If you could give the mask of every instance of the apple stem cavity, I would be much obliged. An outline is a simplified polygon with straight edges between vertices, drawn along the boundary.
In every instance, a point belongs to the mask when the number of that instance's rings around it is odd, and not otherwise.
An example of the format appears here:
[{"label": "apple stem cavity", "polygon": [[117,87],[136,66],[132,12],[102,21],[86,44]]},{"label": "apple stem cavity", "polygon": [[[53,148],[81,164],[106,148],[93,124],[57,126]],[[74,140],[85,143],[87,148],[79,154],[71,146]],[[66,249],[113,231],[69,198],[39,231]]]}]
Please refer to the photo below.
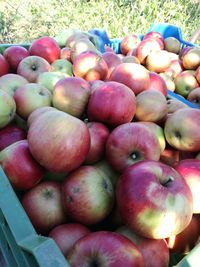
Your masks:
[{"label": "apple stem cavity", "polygon": [[168,176],[170,177],[167,177],[167,180],[163,182],[161,182],[161,185],[165,187],[170,187],[168,186],[172,184],[171,183],[175,180],[174,179],[172,176]]},{"label": "apple stem cavity", "polygon": [[135,152],[131,153],[130,157],[135,161],[140,159],[140,153],[137,151],[133,151]]}]

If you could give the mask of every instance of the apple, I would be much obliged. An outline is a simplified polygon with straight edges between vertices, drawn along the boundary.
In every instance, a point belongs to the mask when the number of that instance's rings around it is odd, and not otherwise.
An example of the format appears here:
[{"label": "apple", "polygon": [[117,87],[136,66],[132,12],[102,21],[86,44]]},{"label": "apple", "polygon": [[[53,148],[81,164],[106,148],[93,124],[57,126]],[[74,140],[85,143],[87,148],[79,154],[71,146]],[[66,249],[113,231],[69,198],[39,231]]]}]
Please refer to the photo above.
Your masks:
[{"label": "apple", "polygon": [[76,242],[77,241],[82,237],[89,233],[90,232],[89,228],[79,223],[65,223],[67,224],[62,224],[55,227],[49,232],[48,237],[53,238],[53,239],[60,249],[61,251],[64,255],[67,258],[70,252],[70,251]]},{"label": "apple", "polygon": [[52,111],[48,111],[35,118],[30,125],[27,138],[29,144],[29,148],[34,158],[43,166],[48,170],[54,172],[62,173],[63,172],[69,172],[75,169],[81,165],[84,161],[89,150],[90,146],[90,136],[89,131],[87,127],[83,121],[64,112],[52,108]]},{"label": "apple", "polygon": [[191,49],[184,54],[183,56],[182,54],[182,59],[183,67],[188,70],[195,70],[199,67],[200,63],[200,48],[196,47],[192,47],[192,49]]},{"label": "apple", "polygon": [[60,183],[51,181],[43,181],[38,184],[28,191],[23,194],[21,201],[22,205],[30,220],[36,230],[38,234],[46,234],[55,227],[66,222],[66,215],[63,207],[61,193],[61,187]]},{"label": "apple", "polygon": [[185,229],[189,224],[192,218],[193,208],[193,203],[192,194],[188,185],[183,177],[173,168],[159,161],[147,160],[143,160],[128,167],[122,174],[118,181],[116,193],[117,202],[120,214],[125,225],[127,225],[139,235],[148,238],[159,239],[166,238],[172,235],[176,235]]},{"label": "apple", "polygon": [[100,53],[92,51],[85,51],[78,55],[74,61],[73,62],[73,72],[76,77],[84,78],[84,79],[88,81],[97,80],[105,80],[107,76],[108,72],[108,67],[105,61]]},{"label": "apple", "polygon": [[0,72],[0,77],[8,73],[9,73],[10,69],[10,66],[8,62],[5,57],[1,54],[0,55],[0,67],[1,65]]},{"label": "apple", "polygon": [[12,96],[13,96],[17,88],[23,85],[28,83],[28,82],[23,76],[16,74],[12,73],[8,73],[0,77],[0,90],[4,90],[5,91]]},{"label": "apple", "polygon": [[103,159],[105,152],[105,148],[106,142],[110,132],[108,128],[105,124],[98,122],[87,122],[86,125],[88,127],[90,135],[90,148],[88,153],[86,157],[85,164],[93,164]]},{"label": "apple", "polygon": [[52,93],[54,89],[55,84],[60,80],[64,78],[67,78],[68,76],[68,75],[61,72],[57,72],[49,71],[51,72],[46,71],[48,72],[43,72],[39,74],[37,78],[36,83],[40,84],[40,85],[45,87]]},{"label": "apple", "polygon": [[109,163],[113,169],[121,173],[129,166],[145,159],[157,160],[158,161],[160,157],[160,146],[157,138],[154,132],[151,131],[148,127],[143,124],[135,122],[130,122],[132,123],[127,123],[117,126],[110,134],[107,141],[106,146],[106,157]]},{"label": "apple", "polygon": [[87,34],[79,30],[77,31],[76,29],[75,32],[74,32],[67,37],[66,39],[65,46],[68,48],[72,49],[75,43],[80,40],[87,39],[88,41],[88,36],[86,35]]},{"label": "apple", "polygon": [[90,121],[94,121],[101,122],[106,124],[106,126],[110,126],[114,127],[123,123],[130,122],[133,118],[135,114],[136,108],[136,104],[135,95],[132,90],[129,89],[126,85],[116,82],[108,81],[101,85],[96,88],[91,95],[89,99],[87,110],[87,114]]},{"label": "apple", "polygon": [[164,126],[164,131],[165,137],[168,143],[173,147],[179,150],[186,151],[192,151],[190,152],[200,151],[200,141],[199,143],[200,137],[200,110],[188,107],[186,108],[182,108],[177,110],[170,115],[167,119]]},{"label": "apple", "polygon": [[146,68],[143,66],[139,64],[135,63],[122,63],[115,67],[109,79],[111,81],[113,81],[121,83],[129,87],[135,94],[136,95],[142,91],[147,89],[150,81],[149,74]]},{"label": "apple", "polygon": [[185,70],[176,76],[174,80],[175,84],[175,93],[179,94],[184,97],[187,97],[190,92],[194,89],[200,86],[196,79],[195,75],[195,71],[193,70]]},{"label": "apple", "polygon": [[167,115],[167,101],[165,96],[160,91],[153,89],[143,91],[136,96],[136,109],[135,118],[139,121],[159,122],[160,121]]},{"label": "apple", "polygon": [[137,57],[132,55],[126,55],[123,59],[122,57],[122,62],[125,63],[135,63],[140,64],[140,63]]},{"label": "apple", "polygon": [[27,135],[26,131],[23,129],[18,127],[18,126],[10,124],[0,129],[0,151],[7,147],[8,146],[16,142],[21,140],[26,139]]},{"label": "apple", "polygon": [[169,66],[165,71],[166,74],[170,75],[173,79],[182,72],[184,71],[184,69],[182,63],[180,59],[174,59],[172,60],[171,61],[171,62]]},{"label": "apple", "polygon": [[106,63],[108,67],[107,76],[107,78],[108,80],[112,72],[115,67],[116,66],[122,63],[122,61],[117,54],[116,54],[112,52],[106,52],[102,54],[102,57]]},{"label": "apple", "polygon": [[91,90],[91,95],[96,89],[97,88],[102,85],[104,85],[104,81],[100,80],[92,80],[94,81],[89,81],[90,86]]},{"label": "apple", "polygon": [[138,248],[141,252],[144,258],[145,267],[168,267],[169,265],[169,249],[165,240],[166,239],[155,239],[147,238],[140,236],[134,231],[127,226],[123,225],[116,229],[116,232],[121,234],[131,240]]},{"label": "apple", "polygon": [[14,118],[16,111],[16,105],[14,100],[12,96],[11,96],[6,92],[4,90],[0,90],[0,129],[8,125]]},{"label": "apple", "polygon": [[16,110],[17,114],[21,116],[22,118],[27,119],[31,112],[36,109],[43,106],[51,106],[52,95],[51,94],[48,89],[37,83],[29,83],[19,87],[15,92],[13,96],[16,104]]},{"label": "apple", "polygon": [[65,59],[59,59],[55,60],[55,61],[51,63],[51,71],[56,72],[60,72],[65,74],[69,76],[73,76],[72,65],[73,64],[69,61]]},{"label": "apple", "polygon": [[29,48],[30,55],[34,56],[38,56],[41,57],[51,64],[55,60],[60,58],[60,48],[57,42],[54,38],[47,36],[43,36],[39,38],[35,40],[34,40]]},{"label": "apple", "polygon": [[81,166],[72,172],[68,175],[63,183],[62,188],[62,192],[63,204],[65,209],[68,216],[72,221],[81,223],[85,225],[93,225],[98,223],[105,219],[111,211],[114,203],[114,193],[113,186],[109,178],[101,171],[97,167],[88,165],[86,166]]},{"label": "apple", "polygon": [[200,66],[196,69],[195,74],[195,76],[199,84],[200,84]]},{"label": "apple", "polygon": [[187,100],[196,104],[200,106],[200,87],[196,87],[196,88],[189,92],[188,97],[187,95]]},{"label": "apple", "polygon": [[[164,45],[164,38],[160,32],[153,31],[149,31],[151,32],[147,32],[145,35],[144,33],[143,40],[150,39],[159,40],[161,44],[162,42],[163,44]],[[162,49],[164,49],[164,47],[163,45]]]},{"label": "apple", "polygon": [[160,75],[155,72],[149,72],[150,83],[149,84],[147,89],[145,90],[153,89],[157,90],[161,92],[166,97],[168,93],[167,90],[167,86],[165,81]]},{"label": "apple", "polygon": [[82,78],[76,77],[70,77],[62,79],[55,84],[52,96],[52,103],[54,107],[69,114],[79,118],[82,116],[86,109],[89,99],[91,91],[90,90],[90,86],[88,82]]},{"label": "apple", "polygon": [[120,50],[122,54],[127,55],[128,52],[133,49],[137,47],[137,45],[141,42],[140,38],[135,34],[133,32],[132,34],[128,34],[121,40],[120,45]]},{"label": "apple", "polygon": [[180,151],[174,148],[167,144],[166,145],[165,149],[161,152],[160,159],[161,162],[166,164],[170,166],[172,166],[177,162],[180,160]]},{"label": "apple", "polygon": [[26,57],[30,55],[29,51],[24,47],[19,45],[12,45],[4,50],[3,54],[6,59],[7,60],[9,64],[11,69],[15,72],[17,69],[19,62]]},{"label": "apple", "polygon": [[145,65],[148,70],[151,71],[158,73],[164,72],[169,67],[171,63],[171,59],[169,54],[170,53],[165,50],[157,50],[159,51],[154,51],[150,52],[146,58],[146,62]]},{"label": "apple", "polygon": [[199,193],[200,187],[200,160],[192,158],[190,159],[186,158],[188,159],[183,159],[178,162],[173,166],[177,172],[178,172],[182,175],[189,187],[192,193],[193,201],[193,213],[200,213],[200,197]]},{"label": "apple", "polygon": [[74,246],[68,258],[69,264],[74,267],[91,266],[121,267],[123,266],[130,267],[144,267],[144,260],[142,255],[138,248],[127,238],[118,233],[113,232],[109,231],[96,231],[86,235],[77,241]]},{"label": "apple", "polygon": [[184,48],[183,46],[179,52],[179,59],[182,61],[184,55],[186,55],[186,53],[190,51],[190,50],[194,48],[190,46],[185,46]]},{"label": "apple", "polygon": [[28,190],[36,186],[40,182],[44,175],[45,169],[37,162],[35,160],[32,156],[29,150],[27,140],[20,140],[10,145],[3,149],[0,153],[0,164],[9,180],[15,190],[22,191]]},{"label": "apple", "polygon": [[37,56],[29,56],[20,61],[20,62],[17,69],[17,74],[21,75],[22,76],[30,82],[36,82],[38,77],[40,73],[49,71],[51,70],[51,66],[44,58]]},{"label": "apple", "polygon": [[173,98],[172,99],[168,99],[167,101],[167,105],[168,109],[167,117],[171,115],[174,112],[179,109],[184,108],[188,108],[188,105],[185,103],[177,99]]},{"label": "apple", "polygon": [[175,90],[175,84],[173,79],[169,73],[165,72],[163,73],[159,73],[159,77],[160,75],[164,80],[166,84],[168,90],[172,91],[173,93]]},{"label": "apple", "polygon": [[179,54],[179,53],[181,49],[181,42],[176,38],[172,36],[165,38],[164,41],[164,49],[169,52],[176,53],[174,54]]},{"label": "apple", "polygon": [[71,60],[71,49],[67,47],[63,47],[62,49],[61,47],[60,53],[60,57],[61,59],[65,59],[69,61],[69,62],[73,62]]}]

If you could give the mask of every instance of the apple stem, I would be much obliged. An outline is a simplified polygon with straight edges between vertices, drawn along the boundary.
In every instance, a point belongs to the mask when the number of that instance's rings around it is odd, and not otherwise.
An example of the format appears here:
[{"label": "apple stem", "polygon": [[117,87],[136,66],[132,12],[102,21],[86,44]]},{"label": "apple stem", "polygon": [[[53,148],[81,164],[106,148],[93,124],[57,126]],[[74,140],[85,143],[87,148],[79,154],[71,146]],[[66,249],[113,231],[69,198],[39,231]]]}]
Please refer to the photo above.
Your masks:
[{"label": "apple stem", "polygon": [[163,183],[162,184],[161,182],[162,186],[167,187],[171,184],[172,181],[173,183],[174,179],[174,178],[170,176],[169,176],[167,180]]}]

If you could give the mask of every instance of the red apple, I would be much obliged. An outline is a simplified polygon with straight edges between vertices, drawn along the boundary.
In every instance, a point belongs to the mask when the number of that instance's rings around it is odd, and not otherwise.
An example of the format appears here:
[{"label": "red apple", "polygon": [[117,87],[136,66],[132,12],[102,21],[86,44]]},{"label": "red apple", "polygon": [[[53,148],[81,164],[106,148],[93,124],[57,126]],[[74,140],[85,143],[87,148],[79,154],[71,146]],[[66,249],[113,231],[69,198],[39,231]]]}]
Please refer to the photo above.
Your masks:
[{"label": "red apple", "polygon": [[108,67],[105,61],[102,56],[98,53],[93,51],[86,51],[77,56],[73,63],[73,72],[76,77],[78,77],[83,78],[88,81],[97,80],[105,80],[107,76],[108,71]]},{"label": "red apple", "polygon": [[11,68],[14,72],[17,70],[18,65],[21,60],[30,55],[29,51],[24,47],[19,45],[14,45],[5,49],[3,53],[4,56],[7,60]]},{"label": "red apple", "polygon": [[137,47],[137,45],[141,42],[140,38],[135,34],[133,32],[132,34],[128,34],[121,40],[120,45],[120,49],[122,54],[127,55],[128,52],[133,49]]},{"label": "red apple", "polygon": [[102,57],[105,61],[108,67],[107,78],[108,80],[112,72],[115,67],[116,66],[122,63],[122,61],[118,56],[117,54],[110,52],[106,52],[102,54]]},{"label": "red apple", "polygon": [[31,112],[40,107],[47,106],[51,106],[51,104],[52,96],[48,89],[37,83],[28,83],[26,84],[21,86],[15,91],[14,96],[13,95],[16,105],[16,111],[18,115],[25,119],[27,119]]},{"label": "red apple", "polygon": [[64,112],[56,110],[52,107],[52,111],[45,112],[33,120],[28,130],[28,137],[27,135],[30,150],[34,158],[43,166],[50,171],[59,173],[72,171],[81,165],[84,161],[89,150],[90,144],[90,138],[89,131],[85,123],[77,118],[70,115]]},{"label": "red apple", "polygon": [[168,117],[165,123],[164,127],[164,131],[167,142],[173,147],[179,150],[195,152],[196,151],[200,151],[200,141],[199,143],[200,137],[200,110],[187,107],[188,108],[182,108],[177,110]]},{"label": "red apple", "polygon": [[19,126],[13,125],[8,125],[1,129],[0,130],[0,151],[7,147],[8,146],[16,142],[21,140],[26,139],[27,135],[26,131],[24,129],[17,127]]},{"label": "red apple", "polygon": [[170,75],[173,79],[182,72],[184,71],[184,69],[182,63],[180,59],[174,59],[172,60],[171,61],[171,62],[169,66],[165,71],[166,74]]},{"label": "red apple", "polygon": [[70,77],[62,79],[56,83],[54,87],[52,99],[52,103],[54,107],[69,114],[79,118],[82,116],[86,109],[89,100],[90,94],[90,86],[88,82],[81,78],[77,77]]},{"label": "red apple", "polygon": [[107,141],[106,146],[106,157],[108,161],[113,168],[115,170],[119,172],[123,172],[127,167],[139,161],[146,159],[159,160],[160,156],[160,146],[157,138],[155,134],[147,127],[143,124],[135,122],[130,122],[132,123],[127,123],[120,125],[113,130],[110,134]]},{"label": "red apple", "polygon": [[74,245],[80,238],[84,236],[90,232],[89,228],[88,228],[82,224],[78,223],[69,223],[65,224],[62,224],[57,226],[50,231],[48,235],[51,239],[52,237],[66,258],[68,257],[71,250]]},{"label": "red apple", "polygon": [[189,100],[189,101],[194,103],[200,106],[200,87],[196,87],[196,88],[189,92],[188,97],[187,95],[187,100]]},{"label": "red apple", "polygon": [[118,233],[116,233],[109,231],[96,231],[88,234],[83,237],[76,242],[68,258],[70,266],[76,267],[91,266],[121,267],[123,266],[130,267],[144,267],[144,260],[142,255],[138,248],[127,238]]},{"label": "red apple", "polygon": [[71,59],[71,50],[67,47],[63,47],[60,51],[60,57],[61,59],[65,59],[71,62],[72,62]]},{"label": "red apple", "polygon": [[104,123],[109,126],[115,126],[119,125],[123,123],[130,122],[133,118],[135,114],[136,108],[135,96],[133,92],[125,85],[118,82],[106,82],[95,89],[91,95],[88,103],[87,112],[88,117],[90,121],[96,121]]},{"label": "red apple", "polygon": [[167,144],[165,149],[161,153],[160,160],[161,162],[166,164],[170,166],[172,166],[177,162],[179,161],[180,157],[180,151],[172,147]]},{"label": "red apple", "polygon": [[47,36],[43,36],[33,41],[29,49],[30,55],[34,56],[38,56],[43,58],[51,64],[53,61],[60,58],[60,48],[58,44],[54,38]]},{"label": "red apple", "polygon": [[148,238],[159,239],[165,238],[179,233],[185,229],[189,224],[192,218],[193,208],[193,200],[191,191],[185,180],[176,170],[169,166],[158,161],[144,160],[134,164],[126,169],[121,176],[118,181],[116,194],[118,207],[123,221],[127,225],[137,233],[137,234]]},{"label": "red apple", "polygon": [[1,54],[0,55],[0,67],[1,65],[0,72],[0,77],[8,73],[9,73],[10,69],[10,66],[8,62],[5,57]]},{"label": "red apple", "polygon": [[188,159],[183,159],[178,162],[173,166],[176,170],[178,172],[183,176],[190,189],[192,193],[193,201],[193,213],[200,213],[200,193],[199,195],[200,187],[200,160],[192,158],[190,159],[186,158]]},{"label": "red apple", "polygon": [[28,82],[23,76],[16,74],[12,73],[8,73],[0,77],[0,90],[4,90],[5,91],[12,96],[13,96],[17,88],[23,85],[28,83]]},{"label": "red apple", "polygon": [[98,122],[88,122],[86,124],[89,130],[90,136],[90,148],[88,153],[86,157],[85,163],[87,164],[91,164],[95,163],[99,161],[104,157],[105,149],[106,142],[110,132],[107,126],[102,123]]},{"label": "red apple", "polygon": [[14,189],[19,190],[27,190],[34,187],[35,186],[40,182],[44,175],[45,170],[39,165],[32,156],[29,150],[27,140],[22,140],[14,143],[10,145],[0,152],[0,163],[4,171],[12,185]]},{"label": "red apple", "polygon": [[124,84],[130,88],[136,95],[142,91],[147,89],[150,81],[149,74],[146,68],[143,66],[139,64],[135,63],[122,63],[115,67],[109,79],[111,81],[115,81]]},{"label": "red apple", "polygon": [[22,205],[26,212],[31,222],[39,234],[46,234],[55,227],[66,222],[66,214],[65,214],[62,202],[60,183],[56,182],[48,181],[43,181],[38,184],[24,194],[21,201]]},{"label": "red apple", "polygon": [[143,40],[149,39],[153,39],[158,40],[159,39],[161,43],[164,43],[164,38],[160,32],[153,31],[149,31],[151,32],[147,32],[143,37]]},{"label": "red apple", "polygon": [[149,72],[149,76],[150,80],[148,87],[148,88],[145,90],[154,89],[159,91],[166,97],[168,93],[167,90],[167,86],[165,80],[159,75],[155,72]]},{"label": "red apple", "polygon": [[30,82],[36,82],[38,77],[40,73],[49,71],[51,70],[51,66],[44,58],[37,56],[29,56],[20,61],[20,62],[17,69],[17,73],[25,78]]},{"label": "red apple", "polygon": [[169,265],[169,249],[165,240],[163,239],[155,239],[147,238],[140,236],[135,232],[127,226],[123,225],[124,226],[118,227],[116,231],[129,239],[136,245],[141,252],[144,258],[145,267],[168,267]]}]

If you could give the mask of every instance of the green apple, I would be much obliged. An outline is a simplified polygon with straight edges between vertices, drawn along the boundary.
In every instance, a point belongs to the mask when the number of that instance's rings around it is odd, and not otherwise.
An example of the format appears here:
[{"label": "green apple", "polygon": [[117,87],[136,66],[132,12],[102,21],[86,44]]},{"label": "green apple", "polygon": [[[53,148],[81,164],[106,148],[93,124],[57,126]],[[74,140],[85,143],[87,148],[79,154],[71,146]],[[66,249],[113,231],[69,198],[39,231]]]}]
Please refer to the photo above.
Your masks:
[{"label": "green apple", "polygon": [[51,65],[53,73],[54,72],[59,72],[69,75],[69,76],[73,76],[72,65],[72,63],[65,59],[59,59],[55,60]]},{"label": "green apple", "polygon": [[9,124],[13,119],[15,115],[16,111],[16,105],[14,100],[12,96],[11,96],[6,92],[2,90],[0,90],[0,128],[2,128]]},{"label": "green apple", "polygon": [[12,96],[14,95],[14,93],[18,87],[19,87],[29,82],[22,76],[17,74],[12,73],[8,73],[0,77],[0,89],[5,91]]}]

